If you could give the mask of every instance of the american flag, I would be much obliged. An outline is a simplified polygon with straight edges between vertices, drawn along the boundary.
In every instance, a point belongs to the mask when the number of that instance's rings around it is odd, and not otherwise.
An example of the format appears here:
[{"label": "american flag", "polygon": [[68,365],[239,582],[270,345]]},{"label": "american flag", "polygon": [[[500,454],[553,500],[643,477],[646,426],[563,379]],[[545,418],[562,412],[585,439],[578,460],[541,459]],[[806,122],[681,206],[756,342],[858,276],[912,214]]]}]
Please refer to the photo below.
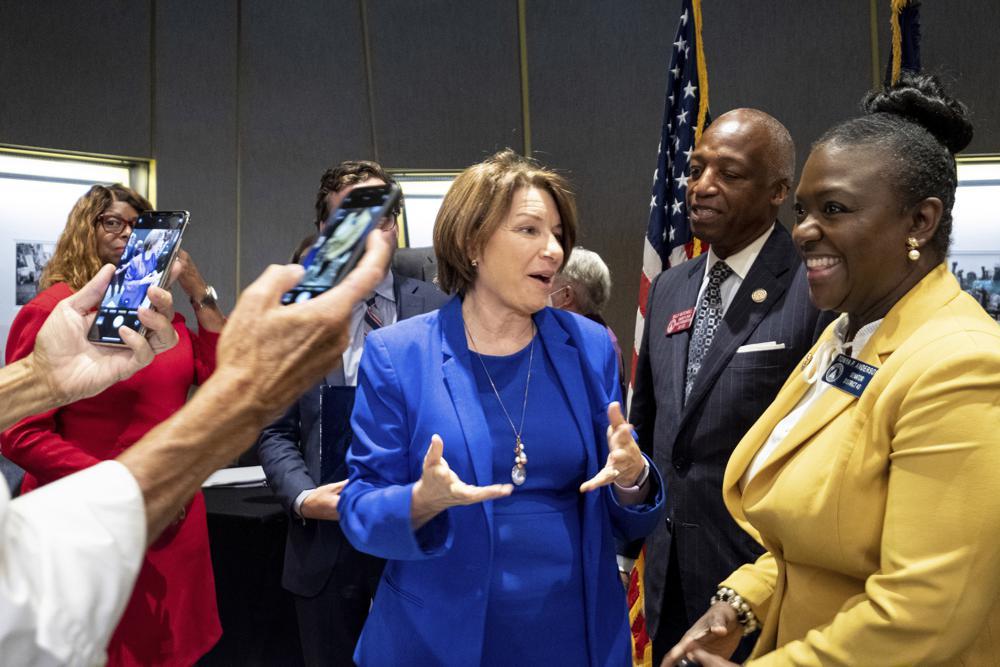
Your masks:
[{"label": "american flag", "polygon": [[898,81],[901,71],[906,70],[913,72],[921,72],[920,43],[921,34],[919,14],[920,0],[891,0],[891,15],[890,20],[891,30],[890,55],[886,70],[884,85],[888,87]]},{"label": "american flag", "polygon": [[[661,271],[681,263],[705,250],[699,240],[693,237],[688,223],[685,197],[688,179],[690,156],[704,128],[710,121],[708,110],[708,81],[701,38],[701,13],[700,0],[682,0],[682,12],[671,52],[664,115],[653,183],[649,218],[645,241],[631,370],[633,381],[645,320],[648,294],[651,282]],[[642,577],[645,565],[645,551],[644,547],[631,573],[628,593],[629,617],[632,633],[633,663],[638,667],[648,667],[651,663],[651,643],[645,625]]]},{"label": "american flag", "polygon": [[710,121],[708,110],[708,81],[701,41],[701,17],[700,0],[683,0],[681,16],[671,52],[663,122],[653,182],[648,225],[645,239],[632,364],[633,379],[642,334],[649,288],[653,279],[663,270],[699,254],[704,250],[700,241],[692,236],[688,222],[685,198],[691,153],[704,128]]}]

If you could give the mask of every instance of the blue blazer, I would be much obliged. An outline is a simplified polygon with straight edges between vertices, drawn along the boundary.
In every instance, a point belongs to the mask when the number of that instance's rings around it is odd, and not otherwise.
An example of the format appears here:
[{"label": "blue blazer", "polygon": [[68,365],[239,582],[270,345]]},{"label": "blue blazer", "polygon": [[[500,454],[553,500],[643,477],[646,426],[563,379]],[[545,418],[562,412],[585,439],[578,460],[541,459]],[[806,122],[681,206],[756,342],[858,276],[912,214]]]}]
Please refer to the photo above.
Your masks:
[{"label": "blue blazer", "polygon": [[[493,555],[493,502],[448,509],[414,533],[410,517],[411,487],[419,477],[432,434],[441,434],[445,460],[463,481],[481,486],[494,483],[487,422],[477,394],[461,311],[461,301],[457,296],[441,309],[369,335],[361,365],[352,425],[355,437],[347,458],[350,480],[341,497],[341,528],[355,548],[389,560],[354,657],[359,665],[480,665]],[[591,665],[631,665],[629,629],[624,591],[617,574],[614,538],[635,539],[647,534],[662,518],[665,497],[659,474],[651,465],[652,495],[648,504],[630,507],[620,505],[609,487],[582,496],[586,629]],[[545,309],[534,315],[540,341],[553,363],[581,432],[594,434],[587,450],[587,477],[593,476],[606,463],[607,404],[619,399],[617,360],[606,330],[595,323],[565,311]]]}]

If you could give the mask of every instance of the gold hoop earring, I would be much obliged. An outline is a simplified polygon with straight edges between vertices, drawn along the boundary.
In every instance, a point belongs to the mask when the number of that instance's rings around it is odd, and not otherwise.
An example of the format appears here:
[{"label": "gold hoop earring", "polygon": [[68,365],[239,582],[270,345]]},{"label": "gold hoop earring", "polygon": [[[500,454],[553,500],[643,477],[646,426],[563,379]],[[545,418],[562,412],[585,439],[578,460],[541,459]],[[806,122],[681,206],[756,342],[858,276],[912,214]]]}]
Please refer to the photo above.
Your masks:
[{"label": "gold hoop earring", "polygon": [[915,262],[920,258],[921,254],[919,250],[918,251],[919,244],[916,238],[910,236],[907,240],[907,246],[909,250],[907,254],[909,260]]}]

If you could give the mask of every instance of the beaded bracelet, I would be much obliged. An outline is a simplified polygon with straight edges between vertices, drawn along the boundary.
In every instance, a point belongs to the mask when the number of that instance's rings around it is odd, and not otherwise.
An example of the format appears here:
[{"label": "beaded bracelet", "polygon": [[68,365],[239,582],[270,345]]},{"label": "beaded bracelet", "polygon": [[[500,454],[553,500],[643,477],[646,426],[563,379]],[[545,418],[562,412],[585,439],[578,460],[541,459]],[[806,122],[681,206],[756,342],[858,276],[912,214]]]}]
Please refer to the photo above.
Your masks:
[{"label": "beaded bracelet", "polygon": [[746,636],[756,631],[759,627],[758,620],[748,604],[736,591],[731,588],[725,587],[720,587],[717,592],[711,599],[710,604],[713,605],[719,602],[724,602],[733,608],[737,615],[737,619],[743,627],[743,635]]}]

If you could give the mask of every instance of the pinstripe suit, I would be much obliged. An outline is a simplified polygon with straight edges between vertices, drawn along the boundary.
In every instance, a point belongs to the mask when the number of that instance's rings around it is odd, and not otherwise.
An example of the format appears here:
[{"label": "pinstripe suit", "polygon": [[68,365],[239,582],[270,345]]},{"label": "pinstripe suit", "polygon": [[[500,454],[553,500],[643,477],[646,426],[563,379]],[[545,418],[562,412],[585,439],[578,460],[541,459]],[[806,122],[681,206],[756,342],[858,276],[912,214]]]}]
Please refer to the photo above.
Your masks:
[{"label": "pinstripe suit", "polygon": [[[768,406],[790,372],[831,317],[822,317],[809,300],[804,269],[787,231],[777,223],[742,282],[705,357],[686,404],[682,400],[691,329],[665,334],[671,315],[695,307],[705,270],[705,255],[660,274],[651,286],[643,340],[639,355],[630,419],[639,434],[639,444],[660,469],[667,487],[668,518],[647,539],[647,561],[645,574],[646,620],[650,634],[671,641],[679,637],[704,612],[720,581],[741,564],[755,560],[763,549],[731,519],[722,501],[721,486],[727,462],[738,441]],[[667,620],[661,613],[665,596],[683,608],[686,619]],[[771,342],[784,343],[784,349],[736,353],[742,345]],[[667,576],[671,554],[676,554],[676,575]],[[763,288],[767,296],[758,304],[750,295]]]}]

